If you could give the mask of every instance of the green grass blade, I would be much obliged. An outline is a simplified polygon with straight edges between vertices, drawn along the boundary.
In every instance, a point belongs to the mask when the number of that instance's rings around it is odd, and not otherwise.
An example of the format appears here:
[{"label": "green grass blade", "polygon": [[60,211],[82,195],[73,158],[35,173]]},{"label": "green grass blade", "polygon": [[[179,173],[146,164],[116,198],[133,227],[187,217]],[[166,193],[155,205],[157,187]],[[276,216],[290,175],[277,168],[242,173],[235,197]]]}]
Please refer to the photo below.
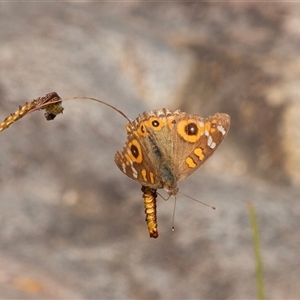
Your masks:
[{"label": "green grass blade", "polygon": [[257,289],[258,300],[264,300],[264,286],[263,273],[263,269],[260,250],[260,246],[259,231],[257,218],[256,214],[255,209],[252,203],[249,203],[249,211],[251,222],[252,231],[253,239],[253,243],[255,256],[256,266]]}]

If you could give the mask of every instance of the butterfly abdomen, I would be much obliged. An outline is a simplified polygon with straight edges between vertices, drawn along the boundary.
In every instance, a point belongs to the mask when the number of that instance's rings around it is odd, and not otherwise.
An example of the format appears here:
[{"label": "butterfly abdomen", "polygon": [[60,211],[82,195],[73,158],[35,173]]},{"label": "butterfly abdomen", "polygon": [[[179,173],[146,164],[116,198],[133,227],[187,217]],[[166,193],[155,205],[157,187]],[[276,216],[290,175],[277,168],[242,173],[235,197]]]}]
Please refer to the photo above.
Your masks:
[{"label": "butterfly abdomen", "polygon": [[156,189],[152,189],[148,187],[144,186],[142,186],[142,187],[144,202],[146,216],[146,220],[150,237],[157,238],[158,236],[157,226],[156,205],[156,200],[157,196]]}]

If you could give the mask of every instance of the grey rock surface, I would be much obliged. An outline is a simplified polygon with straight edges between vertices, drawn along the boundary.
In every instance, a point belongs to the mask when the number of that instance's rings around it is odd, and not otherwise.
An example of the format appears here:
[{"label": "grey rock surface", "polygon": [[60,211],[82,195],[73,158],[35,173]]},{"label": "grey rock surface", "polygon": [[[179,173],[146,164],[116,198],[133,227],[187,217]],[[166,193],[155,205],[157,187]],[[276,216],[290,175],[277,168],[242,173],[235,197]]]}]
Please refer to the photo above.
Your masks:
[{"label": "grey rock surface", "polygon": [[249,201],[255,205],[259,221],[266,297],[272,299],[295,299],[300,297],[300,261],[299,256],[300,242],[299,133],[299,51],[300,37],[299,24],[300,4],[265,4],[153,3],[131,2],[123,3],[0,3],[0,109],[2,120],[25,102],[55,90],[61,97],[80,96],[96,97],[118,107],[132,119],[144,111],[166,107],[206,116],[217,111],[228,112],[232,118],[232,128],[224,143],[210,161],[198,172],[180,184],[180,192],[217,207],[216,212],[178,194],[175,219],[175,232],[171,231],[174,200],[158,199],[158,227],[160,235],[156,240],[148,238],[140,185],[126,178],[113,163],[114,154],[124,145],[126,120],[106,107],[89,101],[65,101],[65,113],[49,123],[45,121],[41,112],[30,114],[0,133],[0,299],[256,299],[255,265],[248,206]]}]

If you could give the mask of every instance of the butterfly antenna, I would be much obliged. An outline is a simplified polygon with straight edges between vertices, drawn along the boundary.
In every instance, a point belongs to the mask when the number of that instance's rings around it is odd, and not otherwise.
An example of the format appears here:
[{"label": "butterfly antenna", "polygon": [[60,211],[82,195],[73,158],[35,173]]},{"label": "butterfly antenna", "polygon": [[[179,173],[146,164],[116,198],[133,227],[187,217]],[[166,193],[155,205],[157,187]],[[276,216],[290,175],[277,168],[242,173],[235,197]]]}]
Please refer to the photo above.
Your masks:
[{"label": "butterfly antenna", "polygon": [[187,198],[188,198],[194,201],[202,204],[206,206],[212,208],[210,209],[216,210],[216,207],[210,205],[206,203],[194,198],[180,192],[177,193],[179,193]]},{"label": "butterfly antenna", "polygon": [[[171,229],[174,233],[175,229],[175,214],[177,201],[177,197],[175,196],[174,208],[173,209],[172,224],[172,229]],[[166,198],[161,195],[161,194],[157,192],[157,196],[158,194],[162,199],[166,201],[170,199],[171,195],[167,195],[169,196]]]},{"label": "butterfly antenna", "polygon": [[63,99],[62,101],[66,100],[77,99],[83,99],[95,101],[99,103],[103,104],[111,108],[117,112],[121,115],[130,123],[131,123],[131,120],[121,111],[115,107],[111,105],[110,104],[96,98],[82,96],[80,97],[72,97]]},{"label": "butterfly antenna", "polygon": [[[89,97],[83,96],[77,96],[75,97],[70,97],[62,99],[57,100],[55,101],[51,101],[51,104],[59,103],[63,101],[78,99],[81,99],[94,101],[105,105],[109,107],[117,112],[121,115],[130,123],[132,122],[124,113],[115,107],[111,105],[110,104],[96,98]],[[48,106],[50,104],[48,103],[44,103],[31,110],[30,112],[32,112]]]}]

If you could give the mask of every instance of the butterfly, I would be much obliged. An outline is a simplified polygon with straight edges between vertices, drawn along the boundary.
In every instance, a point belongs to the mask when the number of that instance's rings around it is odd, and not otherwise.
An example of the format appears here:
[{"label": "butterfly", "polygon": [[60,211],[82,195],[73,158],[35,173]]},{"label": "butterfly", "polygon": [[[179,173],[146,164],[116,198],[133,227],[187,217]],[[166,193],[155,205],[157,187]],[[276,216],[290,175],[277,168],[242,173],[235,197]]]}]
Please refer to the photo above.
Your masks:
[{"label": "butterfly", "polygon": [[121,152],[116,152],[115,157],[115,163],[122,172],[135,181],[142,184],[142,188],[146,214],[146,219],[150,236],[155,238],[158,237],[156,214],[156,189],[165,189],[170,196],[176,196],[178,189],[177,183],[193,174],[216,150],[220,145],[228,132],[230,125],[230,116],[224,113],[218,113],[207,118],[203,118],[196,114],[190,115],[179,110],[172,111],[165,108],[154,110],[149,113],[145,112],[137,117],[134,121],[130,121],[126,126],[127,136],[127,140]]}]

